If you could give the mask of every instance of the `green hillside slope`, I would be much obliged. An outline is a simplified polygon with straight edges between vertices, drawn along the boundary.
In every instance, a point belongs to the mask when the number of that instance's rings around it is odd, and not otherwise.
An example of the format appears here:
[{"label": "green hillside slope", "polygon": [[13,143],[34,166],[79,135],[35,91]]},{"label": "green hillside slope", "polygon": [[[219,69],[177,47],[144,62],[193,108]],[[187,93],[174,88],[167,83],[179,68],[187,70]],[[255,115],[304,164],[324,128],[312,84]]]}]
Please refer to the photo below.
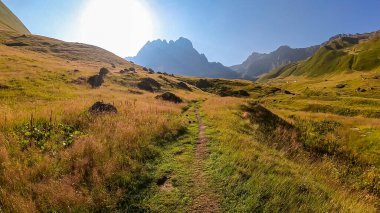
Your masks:
[{"label": "green hillside slope", "polygon": [[30,34],[29,30],[25,27],[23,23],[12,13],[2,1],[0,1],[0,30],[11,31],[13,31],[24,34]]},{"label": "green hillside slope", "polygon": [[282,78],[292,75],[297,76],[316,77],[328,74],[335,74],[347,71],[372,71],[380,68],[380,32],[354,35],[340,35],[333,38],[327,42],[310,58],[308,60],[293,64],[280,67],[273,70],[267,75],[260,79],[261,81],[279,77]]}]

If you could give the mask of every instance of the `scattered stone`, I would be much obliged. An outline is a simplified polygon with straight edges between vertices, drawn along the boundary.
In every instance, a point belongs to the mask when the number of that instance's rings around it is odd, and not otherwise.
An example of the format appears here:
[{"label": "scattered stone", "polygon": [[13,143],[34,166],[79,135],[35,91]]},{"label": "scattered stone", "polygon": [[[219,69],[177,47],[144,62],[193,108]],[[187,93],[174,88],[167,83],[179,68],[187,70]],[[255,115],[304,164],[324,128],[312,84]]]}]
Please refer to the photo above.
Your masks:
[{"label": "scattered stone", "polygon": [[262,86],[258,86],[260,85],[253,87],[252,90],[255,91],[263,89],[262,88]]},{"label": "scattered stone", "polygon": [[6,46],[13,47],[18,47],[29,46],[29,44],[21,42],[8,42],[10,43],[5,43]]},{"label": "scattered stone", "polygon": [[103,77],[107,75],[109,72],[109,70],[108,69],[103,67],[103,68],[100,69],[99,74],[99,75]]},{"label": "scattered stone", "polygon": [[159,178],[156,182],[157,185],[159,186],[163,186],[169,178],[168,176],[164,175],[163,177]]},{"label": "scattered stone", "polygon": [[282,91],[284,92],[284,94],[292,95],[296,95],[295,94],[287,90]]},{"label": "scattered stone", "polygon": [[131,67],[130,66],[129,71],[134,72],[137,70],[133,67]]},{"label": "scattered stone", "polygon": [[240,96],[242,96],[247,97],[251,95],[246,91],[244,90],[237,90],[239,91],[235,91],[235,95]]},{"label": "scattered stone", "polygon": [[336,87],[337,88],[341,89],[342,88],[346,87],[346,84],[337,84]]},{"label": "scattered stone", "polygon": [[111,104],[109,104],[101,102],[96,102],[88,111],[92,114],[110,113],[116,113],[118,112],[116,108]]},{"label": "scattered stone", "polygon": [[184,101],[181,98],[172,93],[168,92],[165,93],[156,97],[156,99],[161,99],[167,101],[169,101],[175,103],[181,103]]},{"label": "scattered stone", "polygon": [[3,90],[11,88],[10,87],[6,85],[0,84],[0,90]]},{"label": "scattered stone", "polygon": [[141,91],[133,90],[129,89],[128,92],[132,94],[140,95],[143,94]]},{"label": "scattered stone", "polygon": [[212,84],[206,79],[200,79],[200,80],[196,82],[196,87],[201,88],[199,89],[203,89],[207,88],[212,87]]},{"label": "scattered stone", "polygon": [[74,73],[77,73],[81,71],[77,69],[76,69],[75,68]]},{"label": "scattered stone", "polygon": [[160,90],[161,88],[161,84],[159,83],[155,80],[151,78],[143,78],[145,79],[141,79],[143,80],[137,84],[137,87],[140,89],[145,90],[151,92],[155,92],[153,91]]},{"label": "scattered stone", "polygon": [[358,92],[366,92],[367,90],[363,88],[360,88],[360,87],[355,90]]},{"label": "scattered stone", "polygon": [[192,91],[192,90],[187,84],[183,82],[179,82],[177,85],[177,87],[185,90]]},{"label": "scattered stone", "polygon": [[272,87],[271,89],[270,87],[270,92],[274,94],[275,93],[281,91],[281,89],[276,87]]},{"label": "scattered stone", "polygon": [[96,75],[89,77],[87,81],[91,86],[93,88],[97,88],[101,86],[104,82],[103,76],[101,75]]},{"label": "scattered stone", "polygon": [[84,77],[80,77],[78,78],[73,80],[69,83],[80,85],[85,83],[86,82],[86,78]]}]

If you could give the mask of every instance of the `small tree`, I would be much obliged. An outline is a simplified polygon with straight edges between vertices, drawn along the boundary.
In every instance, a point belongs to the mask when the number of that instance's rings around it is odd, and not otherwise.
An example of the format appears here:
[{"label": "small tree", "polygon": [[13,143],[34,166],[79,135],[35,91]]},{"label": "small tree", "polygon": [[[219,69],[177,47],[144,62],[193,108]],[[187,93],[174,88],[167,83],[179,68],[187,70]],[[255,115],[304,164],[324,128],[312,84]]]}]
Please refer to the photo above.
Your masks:
[{"label": "small tree", "polygon": [[134,67],[130,67],[129,70],[129,71],[133,71],[134,73],[135,69]]}]

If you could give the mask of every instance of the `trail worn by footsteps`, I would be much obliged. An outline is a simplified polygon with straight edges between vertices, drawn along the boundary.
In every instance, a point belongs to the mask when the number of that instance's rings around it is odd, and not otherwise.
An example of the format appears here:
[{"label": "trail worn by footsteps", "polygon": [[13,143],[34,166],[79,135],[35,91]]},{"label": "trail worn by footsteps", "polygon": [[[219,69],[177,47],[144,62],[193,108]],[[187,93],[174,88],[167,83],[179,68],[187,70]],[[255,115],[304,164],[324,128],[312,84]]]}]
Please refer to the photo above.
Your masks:
[{"label": "trail worn by footsteps", "polygon": [[194,195],[194,199],[191,207],[189,212],[220,212],[219,204],[218,202],[218,198],[215,193],[210,187],[208,182],[208,178],[204,171],[205,167],[204,162],[208,154],[207,151],[207,139],[205,135],[205,131],[206,127],[203,123],[198,109],[196,109],[196,116],[198,121],[199,127],[199,135],[196,150],[195,158],[193,168],[192,167],[193,173],[193,179],[194,187],[193,185]]}]

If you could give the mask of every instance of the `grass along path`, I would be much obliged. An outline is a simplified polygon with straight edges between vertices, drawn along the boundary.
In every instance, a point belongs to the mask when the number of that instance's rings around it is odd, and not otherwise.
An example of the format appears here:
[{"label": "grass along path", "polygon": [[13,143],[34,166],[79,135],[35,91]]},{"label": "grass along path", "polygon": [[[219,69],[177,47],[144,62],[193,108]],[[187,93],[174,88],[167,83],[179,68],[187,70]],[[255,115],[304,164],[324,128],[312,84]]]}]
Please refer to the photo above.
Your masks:
[{"label": "grass along path", "polygon": [[205,136],[205,131],[206,127],[203,123],[199,113],[199,103],[194,103],[182,116],[186,122],[188,122],[187,128],[185,133],[181,135],[173,141],[165,142],[160,150],[161,156],[159,160],[151,166],[154,181],[151,184],[148,195],[142,202],[142,208],[149,212],[219,212],[219,208],[218,197],[210,187],[209,180],[205,170],[205,162],[208,156],[207,145],[207,140]]},{"label": "grass along path", "polygon": [[190,211],[193,212],[220,212],[218,200],[218,196],[215,193],[210,186],[207,175],[205,173],[205,162],[204,162],[207,157],[208,153],[207,148],[207,139],[205,133],[206,127],[202,121],[202,118],[199,113],[198,107],[195,112],[199,127],[199,132],[198,141],[196,146],[196,150],[195,157],[192,170],[193,180],[194,185],[193,190],[195,198],[194,199]]}]

